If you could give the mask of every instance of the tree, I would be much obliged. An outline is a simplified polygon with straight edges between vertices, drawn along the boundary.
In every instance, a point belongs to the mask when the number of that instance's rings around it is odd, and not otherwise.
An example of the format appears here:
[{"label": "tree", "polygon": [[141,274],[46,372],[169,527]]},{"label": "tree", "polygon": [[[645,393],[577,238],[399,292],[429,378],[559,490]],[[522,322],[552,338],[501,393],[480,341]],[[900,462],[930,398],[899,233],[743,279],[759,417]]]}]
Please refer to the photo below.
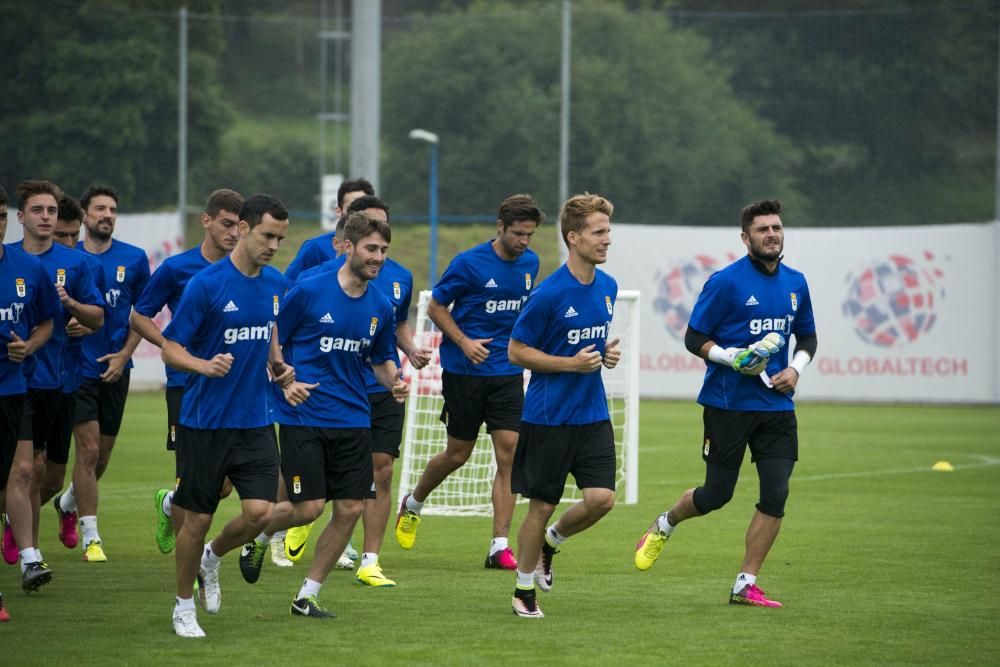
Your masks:
[{"label": "tree", "polygon": [[[802,155],[765,120],[732,92],[729,69],[709,59],[709,42],[689,29],[678,29],[664,13],[630,14],[621,3],[575,2],[573,20],[572,108],[570,190],[602,192],[616,203],[616,220],[652,223],[733,224],[742,203],[776,195],[801,209],[806,204],[797,191],[795,168]],[[406,139],[410,129],[420,127],[440,133],[441,211],[456,214],[492,212],[503,197],[516,192],[532,192],[551,215],[557,211],[560,24],[558,4],[550,2],[508,4],[477,2],[448,14],[417,16],[397,32],[385,34],[383,62],[383,191],[398,211],[426,210],[426,147]]]}]

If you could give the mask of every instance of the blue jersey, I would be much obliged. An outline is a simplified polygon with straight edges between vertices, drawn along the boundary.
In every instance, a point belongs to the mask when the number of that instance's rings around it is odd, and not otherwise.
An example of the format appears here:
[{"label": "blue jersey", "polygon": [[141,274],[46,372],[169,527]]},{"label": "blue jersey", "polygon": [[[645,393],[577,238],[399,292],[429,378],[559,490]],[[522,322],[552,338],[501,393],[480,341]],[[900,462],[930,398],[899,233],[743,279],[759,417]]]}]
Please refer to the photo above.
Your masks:
[{"label": "blue jersey", "polygon": [[272,332],[286,287],[285,279],[275,268],[264,266],[257,277],[245,277],[227,257],[204,269],[190,280],[171,321],[163,332],[164,337],[183,346],[194,356],[206,360],[222,353],[233,354],[233,364],[228,374],[221,378],[211,378],[195,373],[190,374],[185,385],[180,422],[184,426],[200,429],[243,429],[263,427],[271,423],[269,409],[271,388],[266,369]]},{"label": "blue jersey", "polygon": [[303,404],[293,407],[282,401],[276,403],[276,421],[281,424],[333,428],[370,428],[370,409],[366,384],[366,368],[370,373],[370,364],[380,364],[393,358],[395,347],[392,305],[380,291],[369,287],[359,298],[347,295],[340,286],[335,272],[325,272],[299,281],[290,289],[278,320],[279,337],[282,344],[290,344],[294,350],[295,373],[298,381],[319,384]]},{"label": "blue jersey", "polygon": [[303,243],[295,257],[285,271],[285,277],[290,283],[296,280],[302,272],[308,269],[319,266],[326,262],[335,258],[336,254],[332,243],[335,233],[330,232],[307,240]]},{"label": "blue jersey", "polygon": [[54,286],[40,260],[13,246],[5,246],[0,261],[0,396],[24,394],[27,388],[25,364],[10,361],[8,357],[7,344],[13,341],[14,332],[23,340],[27,340],[33,327],[48,320],[58,320],[61,312],[61,304]]},{"label": "blue jersey", "polygon": [[[107,250],[99,254],[86,252],[83,241],[79,242],[77,248],[94,257],[100,262],[105,288],[106,313],[104,325],[100,331],[83,339],[83,374],[85,378],[98,378],[107,368],[107,362],[98,364],[97,359],[109,353],[119,351],[124,345],[130,330],[129,320],[133,303],[139,297],[150,277],[149,260],[144,250],[130,244],[113,239]],[[132,368],[133,364],[130,359],[125,368]]]},{"label": "blue jersey", "polygon": [[[596,270],[594,280],[589,284],[581,284],[564,264],[542,283],[529,297],[511,333],[511,338],[552,356],[571,357],[587,346],[594,345],[594,350],[604,355],[618,290],[616,281],[602,270]],[[549,426],[587,424],[607,420],[609,416],[604,386],[599,369],[587,374],[569,372],[547,373],[532,371],[524,402],[523,422]]]},{"label": "blue jersey", "polygon": [[[75,337],[67,336],[63,349],[62,370],[62,380],[61,384],[63,393],[71,394],[79,388],[83,380],[83,343],[86,337]],[[106,319],[109,310],[104,297],[105,290],[100,262],[92,255],[75,251],[84,260],[101,298],[100,302],[104,309]],[[102,335],[100,330],[93,335]]]},{"label": "blue jersey", "polygon": [[503,260],[495,252],[490,241],[460,253],[454,258],[433,290],[432,295],[437,302],[445,306],[452,305],[451,316],[462,331],[470,339],[493,339],[487,346],[490,355],[479,366],[468,360],[456,343],[446,338],[441,342],[440,353],[442,367],[450,373],[466,375],[491,376],[518,375],[523,371],[509,362],[507,352],[510,332],[535,281],[539,268],[539,258],[530,248],[515,260]]},{"label": "blue jersey", "polygon": [[[134,307],[135,311],[141,315],[152,318],[158,314],[165,306],[170,310],[171,314],[175,313],[184,290],[191,278],[205,268],[212,265],[202,254],[200,245],[174,256],[168,257],[154,272]],[[184,387],[188,374],[166,366],[167,387]]]},{"label": "blue jersey", "polygon": [[[94,282],[94,278],[84,254],[59,244],[53,244],[48,250],[35,256],[40,260],[52,284],[62,286],[71,298],[82,304],[105,307],[103,295]],[[53,332],[49,341],[26,360],[27,381],[29,389],[60,389],[63,385],[63,368],[65,347],[67,340],[66,325],[71,315],[60,307],[60,313],[53,322]],[[23,251],[23,240],[11,245]]]},{"label": "blue jersey", "polygon": [[[786,339],[791,335],[809,335],[815,333],[815,325],[808,287],[803,274],[779,263],[777,272],[770,277],[757,269],[747,255],[712,275],[706,283],[694,307],[689,322],[690,327],[708,336],[721,347],[745,348],[773,331],[780,332]],[[792,397],[767,387],[758,377],[746,376],[717,363],[708,363],[703,385],[698,397],[699,404],[730,410],[749,411],[786,411],[794,408]],[[771,357],[765,369],[772,376],[787,367],[789,348],[787,344],[779,354]]]},{"label": "blue jersey", "polygon": [[[413,289],[413,280],[412,273],[402,265],[391,258],[387,258],[377,277],[369,283],[381,292],[392,303],[394,314],[393,332],[395,341],[395,331],[399,324],[407,322]],[[323,272],[339,270],[346,260],[346,256],[342,256],[301,273],[300,279]],[[382,393],[387,391],[377,380],[372,369],[368,367],[366,385],[370,394]],[[398,367],[400,360],[395,343],[393,349],[393,358]]]}]

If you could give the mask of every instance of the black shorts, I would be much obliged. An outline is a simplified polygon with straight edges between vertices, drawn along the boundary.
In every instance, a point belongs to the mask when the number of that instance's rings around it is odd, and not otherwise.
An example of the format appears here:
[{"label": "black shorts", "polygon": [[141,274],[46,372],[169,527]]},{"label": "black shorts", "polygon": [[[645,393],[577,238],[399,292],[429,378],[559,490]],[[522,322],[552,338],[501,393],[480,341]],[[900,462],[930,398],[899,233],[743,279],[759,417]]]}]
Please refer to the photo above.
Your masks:
[{"label": "black shorts", "polygon": [[168,451],[175,451],[177,439],[180,434],[179,425],[184,387],[167,387],[165,391],[165,398],[167,406],[167,430],[166,447]]},{"label": "black shorts", "polygon": [[99,421],[100,435],[116,437],[120,430],[129,388],[130,369],[126,369],[119,380],[113,383],[107,383],[98,379],[86,378],[74,396],[74,423],[78,424],[93,421]]},{"label": "black shorts", "polygon": [[469,441],[477,440],[480,427],[485,421],[488,433],[497,430],[508,430],[519,433],[524,399],[524,385],[523,374],[512,376],[477,376],[456,374],[442,371],[442,392],[444,403],[440,419],[445,424],[448,435],[458,440]]},{"label": "black shorts", "polygon": [[609,420],[582,425],[545,426],[523,422],[513,462],[511,484],[512,492],[557,505],[563,494],[568,475],[573,474],[578,489],[599,488],[615,490],[616,460],[613,426]]},{"label": "black shorts", "polygon": [[402,438],[405,414],[405,405],[395,400],[390,392],[380,392],[368,395],[371,412],[371,431],[372,451],[387,454],[397,459],[400,454],[400,444]]},{"label": "black shorts", "polygon": [[73,403],[72,395],[63,393],[60,389],[49,390],[31,389],[26,396],[20,429],[19,439],[23,441],[31,440],[36,451],[46,451],[48,460],[59,465],[68,463],[69,449],[72,435],[73,417],[72,409]]},{"label": "black shorts", "polygon": [[766,458],[786,458],[798,461],[797,421],[794,411],[767,412],[763,411],[741,411],[727,410],[710,406],[703,406],[704,437],[702,447],[702,459],[708,463],[719,468],[737,469],[741,466],[747,445],[751,452],[751,462]]},{"label": "black shorts", "polygon": [[178,461],[182,462],[174,502],[185,510],[214,515],[219,502],[219,492],[227,475],[242,500],[257,499],[276,502],[279,467],[279,458],[273,430],[270,426],[257,428],[204,430],[181,426],[184,436],[178,439]]},{"label": "black shorts", "polygon": [[0,396],[0,490],[5,489],[11,468],[18,441],[25,399],[25,394],[17,394],[13,395]]},{"label": "black shorts", "polygon": [[279,432],[281,447],[281,467],[289,499],[293,503],[315,500],[363,499],[372,496],[374,484],[370,429],[350,428],[343,429],[280,425]]}]

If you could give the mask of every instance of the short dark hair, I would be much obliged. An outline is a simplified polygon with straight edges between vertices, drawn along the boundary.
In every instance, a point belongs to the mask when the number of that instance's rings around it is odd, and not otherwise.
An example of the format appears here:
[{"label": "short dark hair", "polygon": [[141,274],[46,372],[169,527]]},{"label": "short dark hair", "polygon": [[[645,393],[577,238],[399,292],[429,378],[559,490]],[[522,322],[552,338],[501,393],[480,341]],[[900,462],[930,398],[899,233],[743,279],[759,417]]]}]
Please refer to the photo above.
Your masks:
[{"label": "short dark hair", "polygon": [[388,219],[390,211],[389,206],[379,198],[373,195],[365,195],[354,200],[349,206],[345,214],[361,211],[374,208],[384,210]]},{"label": "short dark hair", "polygon": [[78,202],[69,195],[63,194],[58,200],[58,212],[57,219],[65,221],[82,221],[84,213],[82,208]]},{"label": "short dark hair", "polygon": [[223,188],[215,190],[210,194],[205,207],[205,212],[209,217],[214,218],[223,210],[233,213],[239,214],[244,203],[244,198],[237,192],[233,190]]},{"label": "short dark hair", "polygon": [[283,221],[288,219],[288,211],[276,197],[263,193],[256,193],[247,198],[239,210],[239,219],[248,223],[251,229],[260,224],[264,215],[269,214],[276,220]]},{"label": "short dark hair", "polygon": [[79,203],[83,210],[87,209],[93,197],[98,196],[110,196],[118,205],[119,201],[119,194],[115,189],[109,186],[101,185],[89,187],[80,198]]},{"label": "short dark hair", "polygon": [[345,195],[351,192],[363,192],[367,195],[371,196],[375,194],[373,185],[365,177],[343,181],[338,189],[337,198],[337,205],[342,208]]},{"label": "short dark hair", "polygon": [[39,194],[48,194],[53,196],[57,202],[62,194],[61,189],[52,182],[45,180],[24,180],[16,186],[15,193],[19,209],[23,211],[25,209],[28,199]]},{"label": "short dark hair", "polygon": [[755,217],[766,215],[781,215],[783,211],[782,203],[776,199],[771,200],[763,200],[753,202],[743,207],[740,214],[741,228],[744,233],[746,232]]},{"label": "short dark hair", "polygon": [[386,241],[391,243],[391,227],[387,222],[375,219],[360,211],[350,213],[346,217],[346,221],[344,225],[342,242],[348,241],[356,245],[360,240],[374,233],[379,233]]},{"label": "short dark hair", "polygon": [[539,225],[544,221],[545,216],[532,196],[527,194],[515,194],[504,199],[499,208],[498,215],[498,220],[505,230],[513,223],[524,221],[532,221]]},{"label": "short dark hair", "polygon": [[1,185],[0,187],[0,205],[7,205],[8,203],[7,193]]}]

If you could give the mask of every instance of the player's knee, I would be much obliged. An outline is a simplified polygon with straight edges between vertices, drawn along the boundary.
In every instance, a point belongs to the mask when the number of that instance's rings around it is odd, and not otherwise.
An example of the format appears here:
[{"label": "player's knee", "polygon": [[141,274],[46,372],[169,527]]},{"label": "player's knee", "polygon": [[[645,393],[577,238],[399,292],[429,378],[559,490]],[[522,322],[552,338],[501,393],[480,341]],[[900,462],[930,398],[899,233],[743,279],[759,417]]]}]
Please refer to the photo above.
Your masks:
[{"label": "player's knee", "polygon": [[701,515],[704,515],[721,508],[727,504],[732,498],[735,486],[729,487],[722,485],[706,485],[695,489],[692,499],[696,509]]},{"label": "player's knee", "polygon": [[76,440],[76,456],[77,462],[90,467],[96,466],[98,461],[100,448],[97,439],[84,438]]},{"label": "player's knee", "polygon": [[449,446],[445,452],[445,458],[452,470],[454,470],[464,465],[470,457],[472,452],[472,448],[463,446],[457,447],[453,447]]},{"label": "player's knee", "polygon": [[11,485],[15,485],[19,487],[29,487],[33,481],[35,468],[33,460],[29,459],[23,460],[16,460],[12,463],[8,480]]},{"label": "player's knee", "polygon": [[597,516],[604,516],[614,507],[615,501],[614,492],[609,489],[590,489],[584,495],[584,503],[590,513]]},{"label": "player's knee", "polygon": [[301,515],[305,524],[316,520],[322,515],[325,504],[322,500],[318,501],[309,501],[301,504]]},{"label": "player's knee", "polygon": [[243,510],[244,519],[250,524],[256,527],[261,527],[271,520],[273,509],[273,503],[260,502],[258,503],[250,503],[246,504]]},{"label": "player's knee", "polygon": [[760,479],[759,488],[759,500],[756,506],[761,513],[777,518],[783,518],[785,505],[789,494],[789,481],[795,463],[793,459],[779,458],[772,459],[762,459],[757,462],[758,474]]},{"label": "player's knee", "polygon": [[777,518],[782,518],[784,515],[784,509],[789,493],[789,486],[787,480],[783,483],[777,483],[761,489],[760,497],[756,507],[761,513]]},{"label": "player's knee", "polygon": [[335,510],[337,519],[344,519],[348,521],[356,521],[362,514],[364,506],[364,501],[360,499],[347,499],[337,501]]}]

